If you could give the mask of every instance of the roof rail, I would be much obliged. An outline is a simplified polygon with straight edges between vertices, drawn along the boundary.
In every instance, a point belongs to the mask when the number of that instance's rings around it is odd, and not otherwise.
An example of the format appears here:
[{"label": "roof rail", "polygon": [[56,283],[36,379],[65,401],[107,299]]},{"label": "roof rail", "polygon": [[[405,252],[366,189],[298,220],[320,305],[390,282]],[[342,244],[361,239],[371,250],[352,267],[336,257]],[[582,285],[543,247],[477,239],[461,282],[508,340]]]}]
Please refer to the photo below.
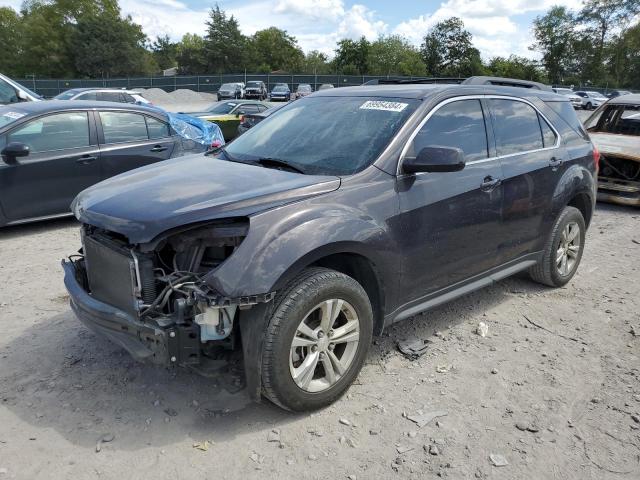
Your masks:
[{"label": "roof rail", "polygon": [[473,76],[468,78],[452,77],[428,77],[408,79],[399,78],[379,79],[370,80],[362,85],[388,85],[393,84],[397,85],[414,84],[449,84],[472,85],[489,85],[515,87],[533,89],[547,91],[553,91],[550,86],[534,81],[516,79],[500,77],[482,76]]},{"label": "roof rail", "polygon": [[471,76],[460,83],[463,85],[487,85],[504,86],[526,88],[548,91],[552,91],[551,87],[538,82],[526,80],[499,77],[483,76]]}]

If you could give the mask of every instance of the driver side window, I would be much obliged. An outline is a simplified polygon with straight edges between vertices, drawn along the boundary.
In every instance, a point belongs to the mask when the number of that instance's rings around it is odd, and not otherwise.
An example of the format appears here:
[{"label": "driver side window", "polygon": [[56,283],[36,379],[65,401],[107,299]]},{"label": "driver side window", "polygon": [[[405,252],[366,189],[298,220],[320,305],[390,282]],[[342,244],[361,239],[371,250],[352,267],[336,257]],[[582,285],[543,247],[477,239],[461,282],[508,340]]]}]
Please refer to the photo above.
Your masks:
[{"label": "driver side window", "polygon": [[466,162],[488,158],[488,144],[483,110],[480,100],[460,100],[449,103],[439,108],[429,119],[416,135],[407,153],[408,157],[416,156],[424,147],[455,147],[464,151]]}]

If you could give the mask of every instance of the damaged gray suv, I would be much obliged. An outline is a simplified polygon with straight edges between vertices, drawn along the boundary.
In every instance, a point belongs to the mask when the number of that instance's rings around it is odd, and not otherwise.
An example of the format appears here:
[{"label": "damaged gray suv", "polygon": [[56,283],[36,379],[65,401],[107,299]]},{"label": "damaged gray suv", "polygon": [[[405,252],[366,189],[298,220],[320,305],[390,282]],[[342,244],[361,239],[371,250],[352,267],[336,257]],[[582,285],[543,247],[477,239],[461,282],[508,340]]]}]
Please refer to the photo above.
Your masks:
[{"label": "damaged gray suv", "polygon": [[594,207],[598,156],[567,98],[542,90],[506,87],[414,84],[344,88],[318,92],[288,105],[222,149],[210,153],[170,160],[114,177],[82,192],[71,207],[82,224],[82,249],[63,263],[72,308],[83,323],[128,350],[135,358],[165,365],[198,366],[222,349],[242,351],[248,392],[256,400],[263,396],[285,409],[300,411],[325,407],[343,394],[361,370],[372,338],[386,326],[526,269],[536,281],[556,288],[567,283],[577,270],[584,249],[585,235]]}]

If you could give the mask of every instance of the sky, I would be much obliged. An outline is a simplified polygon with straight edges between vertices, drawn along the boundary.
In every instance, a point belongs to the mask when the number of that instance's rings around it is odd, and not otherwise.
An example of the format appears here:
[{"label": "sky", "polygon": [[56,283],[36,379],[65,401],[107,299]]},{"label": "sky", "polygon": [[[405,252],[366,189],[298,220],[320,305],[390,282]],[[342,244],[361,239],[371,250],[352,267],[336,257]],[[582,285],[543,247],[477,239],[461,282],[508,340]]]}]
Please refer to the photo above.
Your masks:
[{"label": "sky", "polygon": [[[462,18],[466,27],[473,35],[474,43],[485,59],[498,55],[505,56],[513,54],[534,58],[538,55],[527,48],[532,42],[531,28],[532,20],[553,5],[564,5],[573,9],[581,8],[582,0],[362,0],[358,1],[340,0],[217,0],[220,7],[237,18],[243,33],[249,36],[258,30],[274,26],[285,30],[296,38],[303,51],[319,50],[332,56],[337,41],[343,38],[357,39],[363,36],[373,41],[381,35],[399,34],[405,37],[414,45],[419,46],[428,29],[439,21],[455,15]],[[216,0],[120,0],[121,12],[132,16],[150,38],[166,34],[177,41],[186,33],[204,34],[208,11]],[[7,4],[17,9],[22,0],[0,0],[0,5]]]}]

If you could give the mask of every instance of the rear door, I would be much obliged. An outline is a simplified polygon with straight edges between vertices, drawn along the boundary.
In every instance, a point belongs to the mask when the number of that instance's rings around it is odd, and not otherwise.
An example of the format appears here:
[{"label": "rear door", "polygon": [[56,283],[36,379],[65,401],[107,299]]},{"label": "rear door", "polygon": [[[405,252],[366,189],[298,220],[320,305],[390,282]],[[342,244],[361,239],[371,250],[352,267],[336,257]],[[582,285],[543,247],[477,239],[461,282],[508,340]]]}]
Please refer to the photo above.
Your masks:
[{"label": "rear door", "polygon": [[555,188],[564,168],[564,150],[560,145],[560,138],[549,122],[529,103],[522,100],[512,99],[492,98],[487,100],[490,108],[495,140],[495,146],[502,165],[504,197],[501,230],[500,228],[498,252],[502,264],[542,249],[542,242],[549,227],[547,215],[551,210],[551,204]]},{"label": "rear door", "polygon": [[0,201],[6,217],[10,221],[61,214],[69,211],[70,204],[75,196],[84,189],[100,181],[101,177],[99,160],[100,154],[92,115],[84,110],[49,114],[35,119],[18,126],[7,133],[0,143],[20,142],[29,146],[31,154],[9,163],[0,161]]},{"label": "rear door", "polygon": [[99,111],[97,114],[98,136],[100,147],[103,178],[108,178],[123,172],[171,158],[176,146],[179,137],[173,133],[168,123],[151,116],[136,112],[124,111]]},{"label": "rear door", "polygon": [[501,170],[499,159],[494,158],[487,134],[487,119],[481,98],[455,100],[441,105],[419,130],[405,156],[413,156],[423,148],[430,146],[444,146],[461,148],[465,155],[466,164],[463,170],[456,172],[434,172],[399,175],[397,188],[400,200],[400,232],[398,236],[402,244],[403,266],[406,301],[418,299],[461,282],[488,270],[496,265],[497,232],[500,226],[500,211],[502,203]]}]

